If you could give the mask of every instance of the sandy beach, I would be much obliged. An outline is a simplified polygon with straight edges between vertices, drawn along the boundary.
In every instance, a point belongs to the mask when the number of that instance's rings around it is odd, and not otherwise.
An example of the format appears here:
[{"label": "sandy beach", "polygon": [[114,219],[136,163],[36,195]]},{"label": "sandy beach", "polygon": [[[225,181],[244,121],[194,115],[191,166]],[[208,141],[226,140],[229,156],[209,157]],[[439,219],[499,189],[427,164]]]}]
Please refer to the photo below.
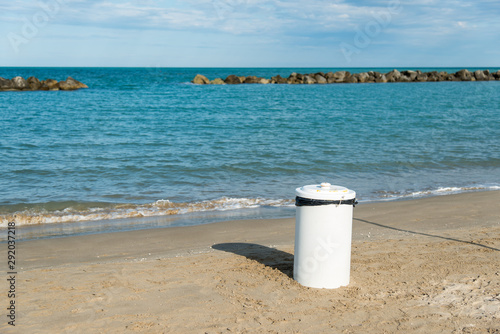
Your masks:
[{"label": "sandy beach", "polygon": [[[500,191],[489,191],[393,202],[360,204],[354,209],[351,278],[349,286],[331,290],[304,288],[292,279],[295,218],[286,219],[225,222],[191,227],[168,228],[28,241],[17,243],[18,271],[16,285],[16,327],[9,326],[5,316],[8,301],[2,291],[3,319],[0,328],[1,333],[344,333],[500,333]],[[8,291],[7,281],[2,279],[1,290]],[[6,261],[2,261],[2,272],[6,272]]]}]

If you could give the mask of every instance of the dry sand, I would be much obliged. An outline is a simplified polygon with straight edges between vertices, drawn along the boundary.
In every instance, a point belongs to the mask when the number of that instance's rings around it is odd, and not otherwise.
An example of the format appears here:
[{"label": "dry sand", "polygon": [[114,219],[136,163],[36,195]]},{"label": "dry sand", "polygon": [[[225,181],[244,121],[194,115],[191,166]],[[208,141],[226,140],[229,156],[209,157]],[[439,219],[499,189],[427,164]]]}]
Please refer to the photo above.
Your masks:
[{"label": "dry sand", "polygon": [[[351,280],[350,286],[332,290],[304,288],[291,278],[293,265],[294,219],[226,222],[194,227],[172,228],[29,241],[18,243],[19,272],[17,276],[17,316],[15,329],[8,325],[4,314],[0,328],[1,333],[256,333],[391,333],[403,331],[409,333],[500,333],[500,191],[434,197],[416,200],[358,205],[354,211]],[[1,290],[7,292],[7,285],[2,278]],[[2,309],[8,303],[2,291]]]}]

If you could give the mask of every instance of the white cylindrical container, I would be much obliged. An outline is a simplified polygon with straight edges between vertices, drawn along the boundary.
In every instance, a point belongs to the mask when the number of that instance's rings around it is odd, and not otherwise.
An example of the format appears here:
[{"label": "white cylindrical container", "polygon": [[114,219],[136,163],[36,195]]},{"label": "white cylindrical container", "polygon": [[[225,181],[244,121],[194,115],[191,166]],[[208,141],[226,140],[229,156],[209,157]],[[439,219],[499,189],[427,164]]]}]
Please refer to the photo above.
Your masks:
[{"label": "white cylindrical container", "polygon": [[319,185],[308,185],[296,189],[296,214],[295,237],[294,268],[294,279],[300,284],[308,287],[332,289],[348,285],[350,278],[350,267],[352,228],[353,207],[356,202],[356,193],[344,187],[323,183]]}]

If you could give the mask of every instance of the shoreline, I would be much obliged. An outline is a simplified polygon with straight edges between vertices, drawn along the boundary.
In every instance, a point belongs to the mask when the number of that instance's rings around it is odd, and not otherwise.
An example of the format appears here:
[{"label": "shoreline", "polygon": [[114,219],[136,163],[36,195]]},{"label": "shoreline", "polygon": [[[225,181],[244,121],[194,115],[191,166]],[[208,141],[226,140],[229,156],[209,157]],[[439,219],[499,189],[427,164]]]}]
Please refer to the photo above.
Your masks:
[{"label": "shoreline", "polygon": [[[26,224],[15,221],[20,234],[19,240],[24,241],[43,239],[63,238],[67,237],[142,230],[194,226],[224,222],[247,220],[270,220],[278,218],[291,218],[295,216],[295,206],[288,206],[265,207],[252,207],[236,209],[197,211],[178,214],[172,214],[117,218],[105,218],[94,220],[83,220],[48,223]],[[409,201],[445,196],[496,191],[500,190],[486,188],[447,194],[442,194],[434,192],[422,196],[404,197],[360,201],[360,205]],[[7,220],[3,219],[4,226],[0,226],[0,231],[6,230]],[[0,243],[5,243],[7,239],[1,238]]]},{"label": "shoreline", "polygon": [[[405,201],[360,204],[354,210],[350,285],[332,290],[304,288],[292,279],[295,219],[244,220],[185,227],[177,227],[26,241],[18,243],[18,288],[16,331],[44,333],[63,332],[81,333],[190,332],[222,333],[227,332],[259,332],[263,329],[276,333],[294,332],[307,333],[327,332],[384,333],[404,330],[411,333],[490,332],[495,330],[500,314],[500,213],[497,207],[500,191],[490,191],[441,196]],[[15,329],[2,322],[0,331],[10,333]]]},{"label": "shoreline", "polygon": [[[174,256],[201,251],[210,251],[211,243],[221,242],[225,239],[231,239],[240,242],[260,242],[278,245],[294,245],[295,216],[289,218],[267,219],[232,220],[189,226],[162,227],[125,231],[115,231],[100,233],[19,241],[24,246],[26,254],[32,253],[33,257],[28,261],[39,263],[46,254],[39,254],[39,249],[56,249],[60,247],[69,248],[76,243],[85,247],[90,253],[79,253],[77,258],[86,259],[91,257],[96,261],[100,261],[128,256],[136,258],[146,254],[146,252],[133,252],[128,248],[132,244],[139,249],[151,249],[156,254],[164,256]],[[353,228],[353,241],[368,238],[388,238],[401,237],[399,232],[371,234],[379,223],[388,225],[387,229],[395,231],[421,228],[428,230],[465,229],[472,220],[471,214],[479,214],[475,208],[480,205],[485,206],[489,217],[498,217],[496,224],[500,226],[500,211],[495,216],[496,202],[500,201],[500,191],[484,191],[478,192],[428,197],[417,199],[367,203],[358,204],[354,209]],[[445,213],[454,217],[453,209],[460,213],[460,219],[441,225],[437,222],[446,218]],[[70,262],[74,255],[65,252],[57,261]],[[112,247],[103,252],[93,247],[92,242],[103,246],[110,244]],[[475,222],[474,227],[490,227],[491,221]],[[246,230],[253,230],[250,234],[246,234]],[[431,213],[439,213],[434,218]],[[459,205],[453,205],[455,200]],[[414,211],[423,209],[424,212]],[[56,256],[52,253],[51,258]],[[276,238],[271,237],[280,235]],[[187,239],[190,243],[186,244]]]}]

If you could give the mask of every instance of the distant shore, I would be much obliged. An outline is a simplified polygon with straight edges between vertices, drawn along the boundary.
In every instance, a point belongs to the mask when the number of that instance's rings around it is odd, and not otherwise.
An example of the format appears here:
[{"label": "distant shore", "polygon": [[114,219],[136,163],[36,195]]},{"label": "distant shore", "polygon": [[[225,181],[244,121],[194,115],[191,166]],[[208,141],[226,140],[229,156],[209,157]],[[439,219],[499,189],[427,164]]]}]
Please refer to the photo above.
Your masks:
[{"label": "distant shore", "polygon": [[[415,200],[361,204],[354,209],[351,278],[349,286],[332,290],[311,289],[300,286],[292,277],[294,237],[294,219],[235,221],[188,227],[169,228],[19,242],[19,309],[23,311],[14,330],[28,332],[90,332],[104,330],[108,333],[139,332],[234,332],[266,330],[276,332],[371,332],[378,333],[402,331],[414,332],[493,331],[500,316],[499,281],[500,270],[500,216],[497,206],[500,190],[433,197]],[[4,321],[0,326],[2,332],[11,333]]]},{"label": "distant shore", "polygon": [[320,72],[307,74],[293,73],[287,78],[281,77],[280,75],[274,76],[269,79],[255,76],[245,76],[229,75],[225,79],[217,78],[213,80],[209,80],[206,76],[199,74],[191,81],[195,84],[214,84],[218,85],[229,84],[322,84],[345,83],[377,83],[400,82],[428,82],[451,81],[489,81],[500,80],[500,70],[493,73],[488,70],[477,70],[471,73],[468,69],[463,69],[454,73],[448,73],[444,71],[439,71],[423,72],[419,70],[415,71],[409,70],[399,72],[395,69],[389,72],[383,73],[372,71],[352,74],[348,71],[327,72],[329,73]]}]

